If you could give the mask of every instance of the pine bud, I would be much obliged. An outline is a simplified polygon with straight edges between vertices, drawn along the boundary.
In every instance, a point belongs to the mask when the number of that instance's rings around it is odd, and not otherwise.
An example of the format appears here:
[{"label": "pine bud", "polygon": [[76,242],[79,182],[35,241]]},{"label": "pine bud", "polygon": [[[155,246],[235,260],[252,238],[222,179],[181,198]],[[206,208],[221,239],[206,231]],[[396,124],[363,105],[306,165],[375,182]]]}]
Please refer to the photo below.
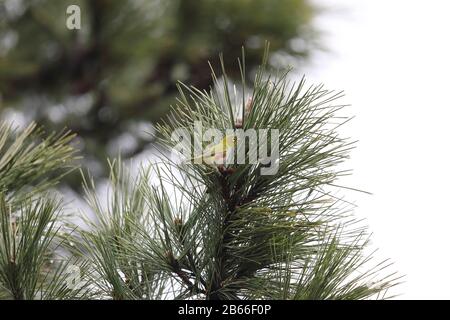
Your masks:
[{"label": "pine bud", "polygon": [[181,235],[183,227],[183,222],[181,218],[180,217],[176,217],[173,222],[176,230],[178,233],[179,234]]},{"label": "pine bud", "polygon": [[228,167],[228,168],[223,165],[219,165],[217,168],[220,173],[224,176],[232,174],[236,172],[236,169],[233,167]]},{"label": "pine bud", "polygon": [[222,165],[218,165],[217,168],[220,173],[224,174],[226,171],[226,170],[225,166],[221,164]]},{"label": "pine bud", "polygon": [[182,226],[183,223],[181,218],[178,217],[174,219],[174,224],[177,226]]},{"label": "pine bud", "polygon": [[169,265],[175,268],[177,268],[178,264],[178,262],[173,255],[174,254],[170,251],[167,251],[165,254],[165,256]]}]

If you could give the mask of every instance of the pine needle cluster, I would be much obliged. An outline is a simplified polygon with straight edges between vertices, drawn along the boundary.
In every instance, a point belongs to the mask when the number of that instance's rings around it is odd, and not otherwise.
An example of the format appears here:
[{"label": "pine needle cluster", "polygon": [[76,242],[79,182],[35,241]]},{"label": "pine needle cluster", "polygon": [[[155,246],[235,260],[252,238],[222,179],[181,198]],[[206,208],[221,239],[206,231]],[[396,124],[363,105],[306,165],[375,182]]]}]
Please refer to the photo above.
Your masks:
[{"label": "pine needle cluster", "polygon": [[[66,224],[61,216],[61,202],[48,194],[74,155],[70,134],[52,135],[44,139],[35,136],[36,128],[32,125],[21,132],[16,132],[6,125],[0,127],[0,293],[2,298],[25,299],[197,299],[218,300],[241,299],[353,299],[386,298],[388,289],[397,283],[396,274],[387,271],[388,262],[374,263],[367,249],[369,237],[366,227],[352,215],[352,207],[344,200],[333,195],[333,189],[339,189],[338,179],[349,172],[338,169],[354,146],[354,142],[339,136],[338,131],[349,119],[341,116],[341,92],[328,91],[321,85],[307,87],[304,78],[298,83],[289,81],[287,70],[268,77],[266,53],[262,65],[251,84],[246,84],[244,56],[239,62],[243,80],[238,89],[229,83],[224,66],[220,78],[213,72],[214,87],[207,92],[179,83],[180,95],[169,120],[158,127],[162,146],[161,161],[146,165],[136,174],[129,172],[119,159],[110,162],[111,173],[106,195],[100,196],[93,179],[83,172],[85,198],[91,209],[83,218],[83,226]],[[262,175],[263,163],[231,163],[216,165],[197,163],[167,155],[177,144],[172,135],[174,130],[182,128],[193,137],[197,134],[195,124],[199,122],[206,128],[215,128],[222,132],[241,129],[273,129],[279,132],[276,174]]]}]

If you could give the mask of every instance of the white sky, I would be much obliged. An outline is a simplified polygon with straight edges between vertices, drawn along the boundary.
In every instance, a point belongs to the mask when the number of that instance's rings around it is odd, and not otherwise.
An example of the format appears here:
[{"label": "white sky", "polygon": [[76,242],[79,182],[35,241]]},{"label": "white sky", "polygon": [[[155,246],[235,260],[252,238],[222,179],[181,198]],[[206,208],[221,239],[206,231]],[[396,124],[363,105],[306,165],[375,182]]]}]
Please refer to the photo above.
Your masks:
[{"label": "white sky", "polygon": [[329,47],[331,52],[318,55],[311,67],[300,72],[305,73],[310,81],[325,83],[329,88],[346,90],[347,95],[345,101],[353,104],[349,111],[357,117],[349,124],[345,133],[360,141],[349,164],[354,170],[354,176],[345,180],[345,184],[373,192],[371,196],[355,193],[348,195],[358,203],[356,215],[367,218],[371,229],[374,233],[373,244],[380,249],[377,255],[390,257],[395,263],[395,268],[405,276],[405,283],[400,287],[401,299],[450,299],[450,210],[449,199],[450,163],[449,126],[450,106],[447,94],[450,90],[450,1],[440,0],[315,0],[320,4],[335,9],[321,15],[317,23],[327,34],[324,41]]}]

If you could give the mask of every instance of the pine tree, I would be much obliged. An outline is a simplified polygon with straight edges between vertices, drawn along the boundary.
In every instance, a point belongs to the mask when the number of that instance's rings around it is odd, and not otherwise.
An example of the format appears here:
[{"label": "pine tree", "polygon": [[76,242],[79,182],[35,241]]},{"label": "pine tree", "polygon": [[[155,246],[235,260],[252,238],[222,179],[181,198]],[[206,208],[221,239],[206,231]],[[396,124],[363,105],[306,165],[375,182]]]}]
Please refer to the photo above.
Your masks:
[{"label": "pine tree", "polygon": [[[342,93],[326,90],[322,85],[307,87],[304,78],[297,84],[288,80],[288,70],[270,76],[266,70],[267,52],[252,84],[248,85],[244,57],[238,61],[242,82],[238,87],[231,84],[221,58],[222,76],[212,73],[214,86],[208,91],[178,83],[180,94],[169,120],[158,127],[161,144],[161,161],[143,166],[136,175],[131,173],[119,159],[110,161],[110,183],[106,197],[99,196],[94,179],[83,171],[85,197],[94,215],[85,215],[83,227],[64,224],[66,231],[56,237],[57,203],[43,196],[42,171],[52,172],[64,165],[74,151],[67,144],[72,136],[53,137],[33,147],[26,143],[30,128],[13,138],[8,127],[3,127],[0,141],[3,146],[0,179],[2,194],[0,205],[1,213],[0,282],[2,291],[14,298],[177,299],[227,300],[232,299],[351,299],[388,298],[387,290],[397,283],[396,273],[386,272],[389,262],[373,263],[371,254],[367,252],[369,236],[366,228],[353,214],[346,201],[333,195],[332,188],[339,188],[337,178],[349,172],[338,170],[337,165],[346,159],[355,143],[339,136],[338,129],[349,120],[340,116]],[[215,128],[224,135],[250,129],[271,129],[269,136],[279,132],[278,140],[270,140],[269,151],[277,141],[279,154],[269,162],[228,162],[243,150],[246,160],[250,160],[252,151],[263,142],[262,138],[239,145],[233,139],[232,148],[220,144],[212,149],[228,160],[224,163],[191,160],[209,158],[205,152],[212,141],[200,141],[200,158],[191,144],[184,140],[182,157],[173,157],[169,151],[180,147],[180,140],[173,140],[173,132],[181,129],[195,139],[208,128]],[[51,245],[61,247],[65,254],[57,269],[45,265]],[[68,267],[77,266],[82,284],[71,288]],[[29,179],[36,183],[35,193],[23,192],[29,184]],[[275,164],[277,171],[264,175],[262,169]],[[23,225],[16,229],[15,216]],[[25,279],[18,270],[27,270]],[[195,123],[202,123],[201,133]]]},{"label": "pine tree", "polygon": [[[247,44],[247,66],[250,71],[258,65],[260,52],[264,47],[264,39],[271,40],[274,53],[302,63],[316,46],[317,33],[311,21],[317,11],[308,0],[145,0],[29,0],[25,1],[8,0],[0,2],[0,114],[17,112],[49,129],[58,131],[65,127],[79,134],[86,165],[97,168],[90,173],[97,176],[107,177],[106,155],[115,155],[118,142],[125,137],[132,140],[122,151],[123,158],[145,151],[151,141],[142,131],[165,115],[177,92],[175,80],[183,80],[202,89],[210,87],[209,69],[205,61],[215,61],[220,51],[229,56],[238,56],[242,44]],[[66,11],[69,5],[78,5],[81,12],[81,30],[71,30],[66,27]],[[231,77],[239,76],[239,70],[231,63],[228,69]],[[71,175],[70,185],[77,188],[80,182],[77,175]]]}]

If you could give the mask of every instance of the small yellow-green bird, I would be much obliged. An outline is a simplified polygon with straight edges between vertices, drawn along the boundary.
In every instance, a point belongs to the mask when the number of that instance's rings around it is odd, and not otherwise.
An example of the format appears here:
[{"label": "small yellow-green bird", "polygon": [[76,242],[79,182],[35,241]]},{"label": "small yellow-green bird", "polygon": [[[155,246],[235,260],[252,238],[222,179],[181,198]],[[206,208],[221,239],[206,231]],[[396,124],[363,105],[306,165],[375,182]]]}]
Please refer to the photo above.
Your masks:
[{"label": "small yellow-green bird", "polygon": [[236,137],[233,133],[233,135],[227,135],[217,144],[212,146],[208,146],[207,148],[203,150],[201,155],[193,158],[194,163],[200,163],[202,162],[209,165],[217,165],[224,164],[227,156],[232,151],[235,146],[236,141]]}]

